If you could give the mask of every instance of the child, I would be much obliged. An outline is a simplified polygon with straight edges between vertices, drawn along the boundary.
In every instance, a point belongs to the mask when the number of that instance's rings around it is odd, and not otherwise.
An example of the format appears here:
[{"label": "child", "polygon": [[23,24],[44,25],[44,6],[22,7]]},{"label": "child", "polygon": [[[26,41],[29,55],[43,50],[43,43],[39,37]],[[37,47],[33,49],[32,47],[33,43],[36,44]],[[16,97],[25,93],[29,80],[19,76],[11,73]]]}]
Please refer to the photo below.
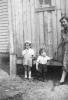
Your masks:
[{"label": "child", "polygon": [[23,63],[25,71],[25,78],[27,78],[31,79],[31,70],[32,64],[32,60],[34,56],[34,51],[31,47],[31,42],[27,41],[25,43],[25,48],[22,52],[23,59]]},{"label": "child", "polygon": [[45,73],[47,70],[47,66],[46,65],[47,61],[51,59],[51,58],[47,56],[44,48],[41,48],[39,51],[39,57],[37,59],[36,65],[36,69],[40,71],[38,72],[40,72],[43,79],[44,82]]}]

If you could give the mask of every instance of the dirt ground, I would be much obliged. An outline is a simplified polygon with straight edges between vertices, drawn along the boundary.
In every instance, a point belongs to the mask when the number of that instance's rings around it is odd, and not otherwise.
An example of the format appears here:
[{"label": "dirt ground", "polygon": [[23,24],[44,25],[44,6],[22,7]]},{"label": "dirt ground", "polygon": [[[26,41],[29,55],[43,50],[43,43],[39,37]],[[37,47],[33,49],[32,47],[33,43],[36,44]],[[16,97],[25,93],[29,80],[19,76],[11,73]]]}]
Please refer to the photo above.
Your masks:
[{"label": "dirt ground", "polygon": [[23,76],[19,76],[21,77],[17,76],[17,77],[13,79],[14,78],[9,78],[9,77],[6,79],[0,79],[0,100],[68,100],[68,81],[66,81],[66,84],[59,86],[55,86],[54,88],[54,82],[55,84],[58,80],[59,82],[60,76],[60,72],[55,72],[51,71],[53,72],[48,72],[47,75],[47,80],[46,78],[44,82],[43,82],[39,80],[34,76],[33,75],[34,79],[30,81],[28,80],[24,80]]},{"label": "dirt ground", "polygon": [[66,85],[61,86],[57,86],[53,88],[53,81],[50,80],[46,81],[45,79],[45,82],[40,81],[36,80],[31,81],[27,80],[21,80],[21,79],[17,77],[16,79],[12,79],[7,81],[5,80],[4,80],[1,82],[0,83],[1,83],[0,88],[0,100],[68,100],[68,85],[64,84]]}]

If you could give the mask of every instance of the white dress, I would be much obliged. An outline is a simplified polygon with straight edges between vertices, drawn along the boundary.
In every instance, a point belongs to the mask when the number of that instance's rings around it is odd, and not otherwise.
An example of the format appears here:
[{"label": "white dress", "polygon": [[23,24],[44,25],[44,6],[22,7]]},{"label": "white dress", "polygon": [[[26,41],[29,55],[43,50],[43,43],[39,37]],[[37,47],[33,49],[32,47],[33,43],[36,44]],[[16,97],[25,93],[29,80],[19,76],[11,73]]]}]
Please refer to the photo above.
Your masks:
[{"label": "white dress", "polygon": [[29,48],[30,49],[26,49],[22,51],[23,61],[23,65],[29,65],[27,66],[32,67],[32,58],[34,57],[31,57],[35,55],[35,54],[33,49]]}]

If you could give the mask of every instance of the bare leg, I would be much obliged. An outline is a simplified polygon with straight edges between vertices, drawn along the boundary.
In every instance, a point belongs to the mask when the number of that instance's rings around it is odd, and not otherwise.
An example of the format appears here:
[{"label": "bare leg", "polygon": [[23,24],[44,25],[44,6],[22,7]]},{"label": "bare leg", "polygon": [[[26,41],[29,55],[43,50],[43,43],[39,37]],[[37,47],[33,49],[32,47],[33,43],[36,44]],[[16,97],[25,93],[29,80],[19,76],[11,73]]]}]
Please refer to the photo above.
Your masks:
[{"label": "bare leg", "polygon": [[67,72],[63,70],[62,75],[60,82],[60,83],[64,82],[67,74]]},{"label": "bare leg", "polygon": [[29,79],[31,79],[31,69],[29,72]]},{"label": "bare leg", "polygon": [[27,75],[27,66],[24,66],[25,70],[25,78],[29,77]]},{"label": "bare leg", "polygon": [[25,71],[25,78],[27,78],[27,71]]},{"label": "bare leg", "polygon": [[32,67],[28,66],[28,78],[31,79],[31,68]]}]

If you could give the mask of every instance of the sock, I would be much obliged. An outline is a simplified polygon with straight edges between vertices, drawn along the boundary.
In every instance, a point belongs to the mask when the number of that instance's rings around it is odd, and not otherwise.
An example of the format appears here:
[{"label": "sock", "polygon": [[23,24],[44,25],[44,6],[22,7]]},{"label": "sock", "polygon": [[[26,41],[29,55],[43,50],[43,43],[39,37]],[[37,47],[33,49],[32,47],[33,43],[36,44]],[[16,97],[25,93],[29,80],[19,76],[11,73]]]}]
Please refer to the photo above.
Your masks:
[{"label": "sock", "polygon": [[65,80],[65,78],[67,73],[64,71],[63,70],[62,76],[60,82],[64,82]]},{"label": "sock", "polygon": [[31,71],[29,71],[29,80],[31,77]]},{"label": "sock", "polygon": [[27,78],[27,71],[25,71],[25,78]]}]

